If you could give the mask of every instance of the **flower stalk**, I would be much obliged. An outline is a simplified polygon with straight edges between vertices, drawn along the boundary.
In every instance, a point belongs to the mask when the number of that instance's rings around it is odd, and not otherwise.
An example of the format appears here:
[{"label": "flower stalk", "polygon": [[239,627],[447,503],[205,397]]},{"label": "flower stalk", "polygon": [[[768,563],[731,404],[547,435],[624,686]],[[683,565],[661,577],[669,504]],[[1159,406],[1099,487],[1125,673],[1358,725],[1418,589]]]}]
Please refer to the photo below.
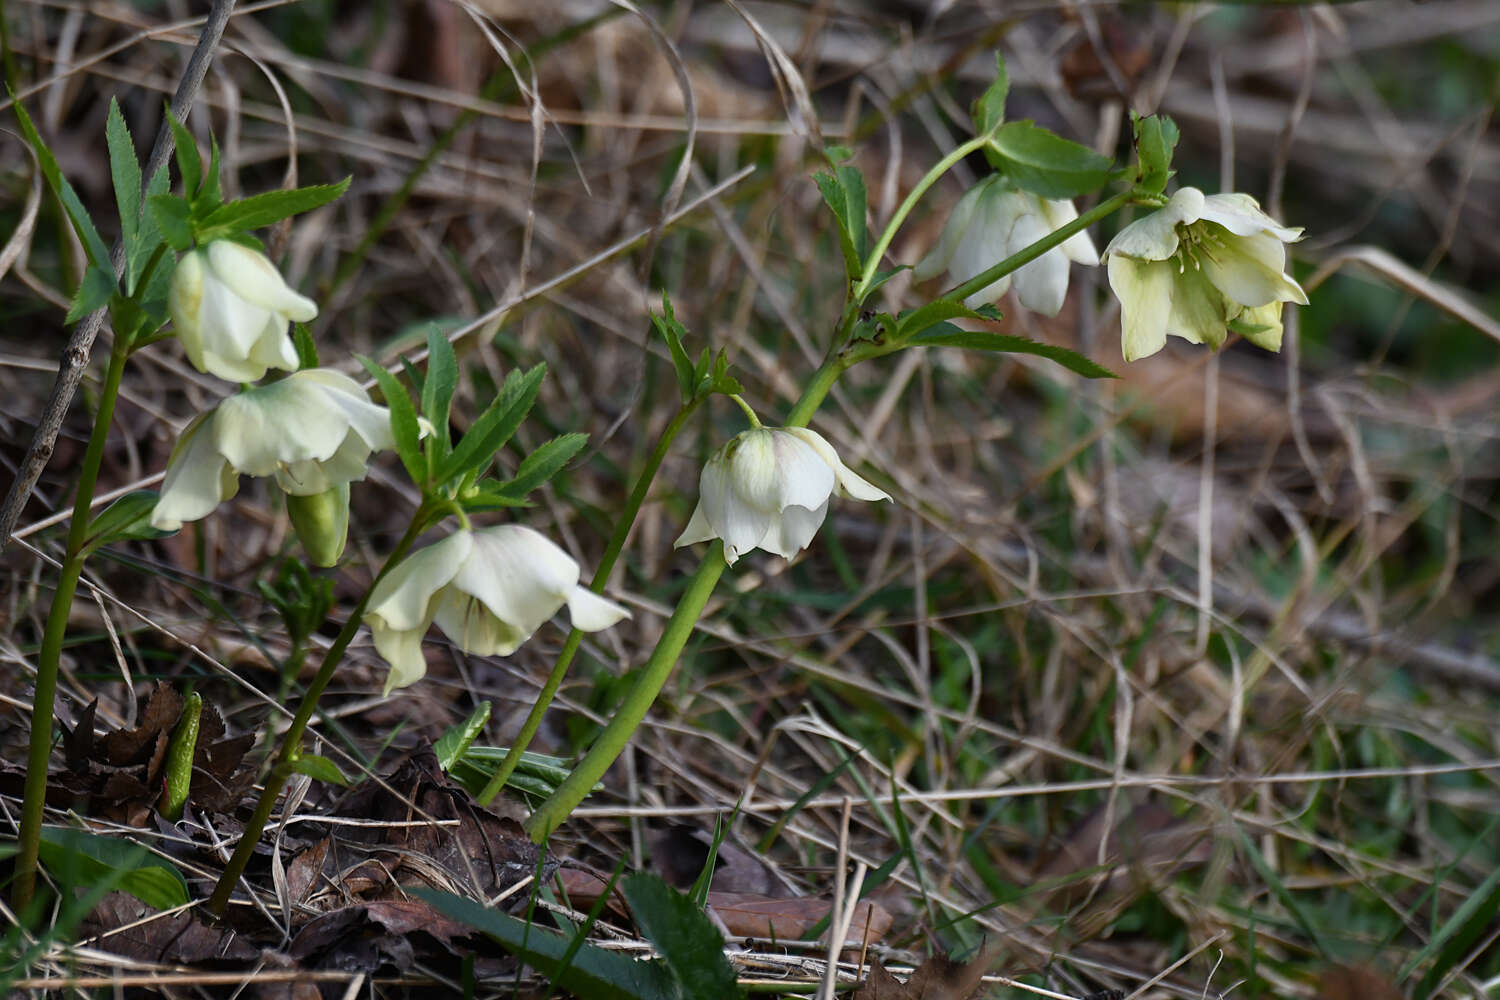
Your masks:
[{"label": "flower stalk", "polygon": [[235,886],[246,867],[286,782],[294,771],[301,748],[302,738],[321,694],[330,682],[336,667],[362,624],[365,610],[376,587],[385,576],[398,565],[427,525],[433,511],[425,503],[415,514],[406,532],[398,542],[328,650],[317,673],[308,688],[290,725],[281,740],[281,748],[266,779],[262,793],[233,854],[217,884],[207,906],[216,915],[223,915]]},{"label": "flower stalk", "polygon": [[118,333],[112,346],[92,431],[80,472],[60,576],[44,628],[32,705],[30,739],[12,901],[17,911],[27,906],[34,894],[53,734],[52,722],[62,648],[73,601],[86,557],[85,547],[93,497],[123,373],[130,351],[129,338]]},{"label": "flower stalk", "polygon": [[[640,474],[620,516],[590,584],[590,589],[597,594],[602,594],[661,464],[678,434],[705,397],[697,397],[679,408],[664,430]],[[571,629],[553,667],[505,758],[478,797],[480,805],[489,805],[514,772],[539,728],[543,718],[581,644],[584,632],[576,627]]]}]

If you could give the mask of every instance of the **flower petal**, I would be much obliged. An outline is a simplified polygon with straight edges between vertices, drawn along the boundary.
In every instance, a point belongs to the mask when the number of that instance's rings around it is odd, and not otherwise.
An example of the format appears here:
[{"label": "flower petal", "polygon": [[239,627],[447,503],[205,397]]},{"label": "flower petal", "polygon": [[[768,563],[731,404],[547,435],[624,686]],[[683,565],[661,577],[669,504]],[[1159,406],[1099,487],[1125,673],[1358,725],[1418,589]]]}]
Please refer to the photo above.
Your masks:
[{"label": "flower petal", "polygon": [[[1059,248],[1048,252],[1018,269],[1013,275],[1017,297],[1025,308],[1049,316],[1056,316],[1065,301],[1069,278],[1070,261]],[[1041,214],[1021,216],[1013,229],[1009,249],[1012,254],[1047,236],[1051,232]]]},{"label": "flower petal", "polygon": [[830,443],[818,433],[809,428],[790,427],[782,429],[787,433],[795,435],[814,449],[834,469],[839,496],[866,501],[891,500],[889,495],[852,471],[843,463]]},{"label": "flower petal", "polygon": [[1232,300],[1248,307],[1258,307],[1273,301],[1307,301],[1299,285],[1284,274],[1285,252],[1283,244],[1270,234],[1257,233],[1249,236],[1227,235],[1200,249],[1197,254],[1210,281]]},{"label": "flower petal", "polygon": [[461,590],[456,586],[448,586],[439,592],[433,608],[435,622],[448,637],[463,650],[475,655],[510,655],[533,634],[495,616],[480,599]]},{"label": "flower petal", "polygon": [[773,446],[775,478],[776,484],[773,510],[780,511],[792,506],[814,508],[826,503],[837,483],[835,453],[832,463],[802,435],[791,433],[788,429],[778,428],[768,432]]},{"label": "flower petal", "polygon": [[503,525],[473,532],[473,550],[462,562],[449,586],[479,599],[494,617],[520,635],[522,641],[559,610],[579,579],[579,566],[564,550],[540,533],[521,525]]},{"label": "flower petal", "polygon": [[178,262],[171,278],[168,296],[168,310],[177,336],[194,367],[205,372],[202,318],[204,268],[201,251],[185,253]]},{"label": "flower petal", "polygon": [[[1087,266],[1097,266],[1100,261],[1097,249],[1088,233],[1084,230],[1065,240],[1059,248],[1069,260]],[[1058,200],[1038,199],[1041,211],[1047,222],[1050,231],[1054,231],[1075,220],[1078,214],[1072,200]]]},{"label": "flower petal", "polygon": [[1282,303],[1278,301],[1263,306],[1247,309],[1240,314],[1238,320],[1250,326],[1262,327],[1262,329],[1244,334],[1245,339],[1264,349],[1279,353],[1283,338]]},{"label": "flower petal", "polygon": [[627,609],[580,585],[574,587],[568,597],[567,602],[572,627],[588,632],[596,632],[610,627],[622,620],[631,616]]},{"label": "flower petal", "polygon": [[159,530],[172,531],[179,530],[184,522],[199,519],[212,512],[219,503],[232,497],[237,490],[238,478],[231,473],[226,477],[228,464],[215,448],[211,428],[204,426],[214,418],[215,410],[196,417],[184,430],[170,455],[160,496],[150,518],[151,526]]},{"label": "flower petal", "polygon": [[370,623],[375,647],[380,656],[391,665],[382,694],[388,696],[394,689],[409,686],[422,678],[426,671],[426,662],[422,650],[422,641],[431,622],[425,618],[419,625],[409,629],[394,629],[385,627],[374,622]]},{"label": "flower petal", "polygon": [[376,585],[371,594],[366,617],[373,629],[377,626],[389,630],[425,629],[432,620],[430,610],[433,595],[451,581],[473,548],[472,532],[457,531],[442,540],[408,555]]},{"label": "flower petal", "polygon": [[696,506],[686,527],[673,544],[675,549],[687,545],[710,540],[717,537],[716,533],[704,514],[704,505],[701,500]]},{"label": "flower petal", "polygon": [[820,528],[826,516],[828,504],[827,499],[813,510],[798,506],[790,506],[783,510],[759,544],[765,551],[790,559],[807,546]]},{"label": "flower petal", "polygon": [[1185,187],[1178,190],[1165,206],[1127,226],[1117,234],[1106,248],[1103,257],[1110,258],[1119,255],[1154,261],[1167,259],[1177,252],[1179,237],[1176,230],[1178,224],[1197,220],[1201,215],[1204,199],[1202,192],[1196,188]]},{"label": "flower petal", "polygon": [[1107,252],[1109,282],[1121,304],[1122,352],[1125,361],[1130,362],[1156,353],[1164,347],[1172,301],[1172,284],[1176,268],[1168,261],[1145,261],[1122,255],[1112,255]]},{"label": "flower petal", "polygon": [[326,399],[340,410],[346,419],[348,426],[374,450],[389,450],[395,447],[388,409],[370,401],[368,394],[354,379],[341,372],[329,369],[319,368],[297,373],[299,377],[324,389]]},{"label": "flower petal", "polygon": [[[1207,343],[1216,348],[1221,347],[1227,336],[1228,304],[1223,294],[1212,284],[1204,273],[1195,267],[1188,267],[1174,277],[1171,287],[1171,306],[1166,325],[1166,332],[1183,338],[1193,343]],[[1167,262],[1168,268],[1173,268],[1175,262]]]},{"label": "flower petal", "polygon": [[1216,223],[1233,233],[1242,236],[1265,233],[1282,242],[1293,242],[1300,239],[1304,229],[1297,227],[1283,227],[1261,210],[1258,202],[1251,196],[1238,192],[1214,194],[1205,198],[1198,218]]},{"label": "flower petal", "polygon": [[291,289],[275,266],[265,255],[228,240],[218,240],[209,244],[207,251],[209,265],[221,281],[244,301],[299,322],[307,322],[317,317],[318,311],[315,303]]},{"label": "flower petal", "polygon": [[974,221],[977,208],[987,184],[979,183],[967,190],[954,207],[943,230],[938,243],[913,269],[913,278],[918,281],[924,281],[936,276],[948,268],[957,248]]},{"label": "flower petal", "polygon": [[214,425],[215,440],[220,451],[239,472],[258,476],[270,476],[281,463],[328,459],[336,453],[347,434],[348,422],[340,409],[301,371],[280,381],[258,387],[228,398],[221,403]]}]

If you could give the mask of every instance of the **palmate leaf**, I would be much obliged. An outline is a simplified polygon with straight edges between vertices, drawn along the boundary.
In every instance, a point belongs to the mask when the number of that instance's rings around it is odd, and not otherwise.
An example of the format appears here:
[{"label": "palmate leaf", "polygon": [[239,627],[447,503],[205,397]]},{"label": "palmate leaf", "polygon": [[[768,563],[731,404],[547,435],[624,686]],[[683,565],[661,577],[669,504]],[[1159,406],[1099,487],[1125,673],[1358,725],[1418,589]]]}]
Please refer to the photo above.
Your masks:
[{"label": "palmate leaf", "polygon": [[659,316],[654,313],[651,314],[652,323],[666,342],[678,381],[681,398],[684,404],[693,398],[696,380],[694,367],[683,346],[683,340],[687,334],[686,329],[676,320],[670,300],[664,290],[663,295],[663,314]]},{"label": "palmate leaf", "polygon": [[108,250],[76,192],[61,171],[55,156],[43,140],[21,101],[7,87],[13,108],[28,142],[34,150],[45,180],[62,205],[65,213],[82,243],[89,262],[97,268],[109,270],[111,281],[113,276]]},{"label": "palmate leaf", "polygon": [[1008,95],[1009,79],[1003,56],[998,51],[996,55],[997,73],[996,78],[980,97],[974,103],[971,113],[976,135],[982,135],[991,131],[1003,122],[1005,105]]},{"label": "palmate leaf", "polygon": [[500,495],[521,499],[551,479],[587,444],[588,435],[580,433],[569,433],[549,440],[525,457],[514,477],[501,485],[498,491]]},{"label": "palmate leaf", "polygon": [[342,196],[349,187],[352,178],[347,178],[335,184],[310,186],[291,190],[279,190],[266,192],[224,204],[214,209],[197,222],[200,239],[207,241],[232,232],[257,229],[274,224],[285,218],[323,206]]},{"label": "palmate leaf", "polygon": [[534,403],[546,370],[545,364],[539,364],[527,372],[512,371],[491,404],[459,441],[445,461],[440,464],[435,477],[436,482],[443,483],[486,466],[516,431]]}]

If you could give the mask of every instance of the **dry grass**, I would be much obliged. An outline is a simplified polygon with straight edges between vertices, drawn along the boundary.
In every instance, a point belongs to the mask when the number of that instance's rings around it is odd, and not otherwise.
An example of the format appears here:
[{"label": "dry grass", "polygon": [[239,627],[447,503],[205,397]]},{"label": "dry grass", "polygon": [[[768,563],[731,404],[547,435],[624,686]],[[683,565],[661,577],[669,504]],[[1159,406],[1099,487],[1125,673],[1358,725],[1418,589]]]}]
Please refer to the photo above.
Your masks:
[{"label": "dry grass", "polygon": [[[671,867],[670,822],[751,848],[776,829],[765,857],[799,893],[829,894],[855,864],[896,926],[872,951],[889,964],[990,943],[994,971],[1073,998],[1114,986],[1134,996],[1344,997],[1334,966],[1366,966],[1414,991],[1453,916],[1499,864],[1500,758],[1493,721],[1500,698],[1496,321],[1500,139],[1491,123],[1498,9],[1486,0],[1265,9],[1020,5],[657,6],[641,16],[597,4],[413,3],[256,4],[235,15],[192,124],[222,142],[228,194],[354,176],[350,195],[275,237],[288,278],[322,303],[316,334],[325,361],[356,372],[351,352],[415,359],[429,323],[449,329],[467,373],[457,420],[472,419],[508,370],[545,360],[551,375],[527,444],[559,431],[588,431],[592,450],[526,517],[593,567],[636,468],[676,403],[672,377],[646,319],[664,288],[698,341],[726,349],[760,412],[783,413],[822,354],[843,299],[837,247],[810,176],[818,141],[854,144],[879,224],[925,169],[958,141],[994,45],[1010,59],[1012,112],[1115,152],[1129,105],[1177,117],[1183,182],[1248,190],[1309,235],[1298,256],[1314,299],[1279,358],[1237,344],[1217,358],[1186,348],[1125,369],[1103,274],[1075,272],[1070,308],[1054,323],[1016,312],[1006,327],[1075,346],[1123,374],[1111,385],[1085,384],[1044,363],[916,351],[852,372],[813,424],[897,497],[896,505],[836,507],[816,545],[794,564],[756,556],[729,573],[635,747],[550,846],[592,866]],[[254,588],[295,545],[268,492],[249,483],[239,499],[182,536],[100,557],[74,611],[63,718],[97,697],[100,724],[128,725],[151,678],[194,679],[236,732],[275,726],[283,628]],[[196,34],[184,5],[20,3],[4,6],[23,96],[86,202],[109,217],[102,116],[113,94],[144,146]],[[507,659],[468,658],[433,639],[428,679],[390,700],[377,698],[384,667],[361,639],[325,700],[324,751],[369,777],[487,700],[496,706],[486,742],[507,745],[562,640],[553,628]],[[740,425],[733,407],[718,404],[667,460],[611,589],[635,619],[587,643],[537,749],[572,754],[621,695],[617,677],[645,658],[695,559],[669,547],[691,509],[701,457]],[[15,139],[2,145],[4,219],[25,237],[0,286],[3,460],[15,467],[55,366],[66,282],[81,260],[44,201],[33,226],[26,156]],[[19,766],[34,658],[65,507],[90,416],[75,409],[4,564],[0,748]],[[24,985],[222,991],[245,981],[388,993],[457,981],[426,961],[347,974],[247,962],[232,971],[119,955],[106,938],[53,949]],[[131,366],[101,487],[122,492],[156,482],[178,429],[225,388],[191,370],[168,341]],[[401,529],[412,497],[389,459],[356,494],[352,556],[337,584],[345,609]],[[805,994],[822,976],[823,945],[761,942],[734,951],[746,979]],[[252,874],[262,942],[280,955],[299,924],[349,898],[337,883],[292,904],[266,868]],[[131,835],[168,853],[204,894],[216,875],[212,816],[170,826],[143,815]],[[1445,996],[1493,996],[1500,973],[1493,924],[1446,971]],[[340,798],[317,786],[286,811],[284,864],[323,827],[342,837]],[[893,246],[894,261],[914,262],[972,171],[964,166]],[[887,286],[892,303],[916,300],[905,275]]]}]

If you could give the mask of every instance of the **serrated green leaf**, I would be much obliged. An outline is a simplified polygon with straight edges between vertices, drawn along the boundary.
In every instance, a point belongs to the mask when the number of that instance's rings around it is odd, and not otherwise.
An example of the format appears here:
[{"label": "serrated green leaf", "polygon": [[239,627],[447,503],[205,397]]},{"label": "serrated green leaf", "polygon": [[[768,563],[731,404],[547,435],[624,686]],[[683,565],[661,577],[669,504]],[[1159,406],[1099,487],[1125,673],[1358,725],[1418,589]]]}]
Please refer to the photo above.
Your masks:
[{"label": "serrated green leaf", "polygon": [[1171,118],[1153,115],[1134,118],[1134,130],[1138,163],[1138,183],[1140,187],[1153,192],[1163,192],[1172,174],[1171,165],[1173,151],[1179,137],[1179,130]]},{"label": "serrated green leaf", "polygon": [[835,167],[839,164],[852,158],[855,150],[847,146],[841,145],[829,145],[823,148],[823,155],[831,167]]},{"label": "serrated green leaf", "polygon": [[421,887],[407,890],[450,918],[482,932],[544,974],[555,987],[595,1000],[679,1000],[681,994],[676,980],[662,962],[632,959],[627,955],[585,943],[573,950],[571,939],[554,930],[527,923],[460,896]]},{"label": "serrated green leaf", "polygon": [[66,323],[74,323],[98,309],[102,308],[110,303],[118,289],[114,273],[108,266],[102,267],[91,263],[87,266],[64,319]]},{"label": "serrated green leaf", "polygon": [[690,401],[696,381],[693,366],[685,351],[682,341],[687,334],[687,330],[676,320],[668,295],[663,292],[663,314],[659,316],[654,313],[651,314],[652,323],[667,343],[669,353],[679,384],[680,395],[684,403]]},{"label": "serrated green leaf", "polygon": [[866,217],[867,207],[867,191],[862,173],[855,166],[839,166],[836,172],[847,201],[847,222],[857,258],[862,262],[869,252],[869,243]]},{"label": "serrated green leaf", "polygon": [[192,135],[178,119],[168,104],[165,114],[174,138],[174,152],[183,186],[184,196],[188,199],[195,197],[202,182],[203,176],[201,156]]},{"label": "serrated green leaf", "polygon": [[684,997],[723,998],[742,996],[734,969],[725,956],[723,936],[704,912],[685,896],[653,874],[639,873],[623,879],[623,891],[632,913],[646,938],[651,941],[680,985]]},{"label": "serrated green leaf", "polygon": [[951,300],[938,300],[914,310],[905,311],[898,317],[895,329],[895,337],[899,339],[915,336],[930,330],[933,326],[947,320],[958,318],[980,318],[980,314],[959,301]]},{"label": "serrated green leaf", "polygon": [[116,837],[107,837],[72,828],[44,826],[41,831],[40,857],[47,866],[66,880],[79,885],[118,877],[118,889],[129,893],[155,909],[163,910],[186,904],[189,900],[186,879],[175,866],[151,854],[139,845]]},{"label": "serrated green leaf", "polygon": [[288,191],[282,190],[271,191],[223,204],[200,219],[199,227],[208,239],[210,233],[253,230],[268,226],[288,217],[315,209],[331,202],[344,194],[350,184],[350,177],[335,184],[310,186]]},{"label": "serrated green leaf", "polygon": [[348,780],[333,761],[324,756],[313,754],[299,754],[291,764],[294,771],[325,783],[347,786]]},{"label": "serrated green leaf", "polygon": [[546,370],[545,364],[540,364],[525,373],[511,372],[492,403],[455,446],[452,452],[439,468],[435,481],[442,483],[487,465],[498,451],[511,437],[524,419],[534,402]]},{"label": "serrated green leaf", "polygon": [[487,483],[467,491],[459,498],[459,502],[466,513],[479,513],[532,507],[536,505],[530,500],[503,492],[500,486],[493,483]]},{"label": "serrated green leaf", "polygon": [[866,292],[865,298],[867,301],[871,294],[892,278],[906,270],[910,270],[912,266],[903,264],[886,270],[876,272]]},{"label": "serrated green leaf", "polygon": [[102,511],[90,522],[86,530],[84,552],[91,552],[103,545],[122,540],[160,538],[174,533],[152,528],[149,520],[159,498],[155,491],[143,490],[129,493],[119,498]]},{"label": "serrated green leaf", "polygon": [[483,730],[491,715],[492,704],[487,701],[479,704],[464,722],[449,727],[434,745],[434,750],[440,766],[444,772],[450,771],[469,749],[473,742]]},{"label": "serrated green leaf", "polygon": [[165,241],[177,252],[184,252],[191,248],[194,241],[190,206],[186,200],[169,194],[153,194],[148,196],[147,203],[150,214]]},{"label": "serrated green leaf", "polygon": [[1107,182],[1112,161],[1077,143],[1067,140],[1029,120],[1002,124],[992,136],[989,147],[1002,159],[1004,172],[1020,187],[1049,199],[1073,198],[1096,190]]},{"label": "serrated green leaf", "polygon": [[580,433],[570,433],[551,439],[526,456],[514,477],[502,484],[499,491],[501,495],[522,498],[552,478],[587,444],[588,435]]},{"label": "serrated green leaf", "polygon": [[1020,336],[982,331],[966,331],[948,323],[941,323],[908,340],[909,346],[945,346],[1002,353],[1023,353],[1047,358],[1084,377],[1091,378],[1117,378],[1114,373],[1076,352],[1054,345],[1040,343]]},{"label": "serrated green leaf", "polygon": [[298,357],[299,370],[319,367],[319,356],[315,342],[307,326],[303,323],[298,322],[293,324],[292,331],[293,345]]},{"label": "serrated green leaf", "polygon": [[24,135],[36,154],[38,162],[49,187],[62,204],[65,213],[82,243],[89,262],[96,266],[112,270],[108,250],[76,192],[63,174],[53,153],[43,140],[21,101],[7,87],[12,103],[12,107],[21,125]]},{"label": "serrated green leaf", "polygon": [[377,382],[389,411],[392,431],[398,453],[413,483],[421,486],[426,484],[425,463],[420,444],[420,427],[415,408],[406,390],[390,373],[367,357],[356,355],[359,361]]},{"label": "serrated green leaf", "polygon": [[826,204],[834,213],[837,223],[840,246],[846,265],[846,273],[852,280],[862,272],[862,262],[853,235],[852,225],[849,215],[849,196],[840,180],[832,174],[820,173],[813,176]]},{"label": "serrated green leaf", "polygon": [[1003,124],[1005,106],[1008,95],[1009,82],[1007,69],[1002,55],[997,51],[996,55],[997,73],[996,78],[974,103],[971,112],[976,135],[984,135]]},{"label": "serrated green leaf", "polygon": [[450,415],[452,399],[458,382],[458,365],[455,353],[449,340],[437,326],[433,325],[428,337],[428,359],[421,390],[422,413],[434,427],[437,446],[434,451],[435,460],[439,462],[450,452]]},{"label": "serrated green leaf", "polygon": [[221,152],[215,136],[210,131],[210,143],[211,153],[209,165],[204,175],[202,185],[196,194],[191,197],[195,218],[202,218],[217,210],[222,204],[222,196],[220,184],[221,160]]},{"label": "serrated green leaf", "polygon": [[141,248],[139,241],[139,226],[141,215],[141,199],[142,175],[133,140],[116,99],[111,97],[106,123],[106,139],[110,163],[112,183],[120,219],[122,239],[126,252],[127,270],[126,291],[133,291],[135,278],[144,264],[143,253],[149,255],[151,248]]}]

